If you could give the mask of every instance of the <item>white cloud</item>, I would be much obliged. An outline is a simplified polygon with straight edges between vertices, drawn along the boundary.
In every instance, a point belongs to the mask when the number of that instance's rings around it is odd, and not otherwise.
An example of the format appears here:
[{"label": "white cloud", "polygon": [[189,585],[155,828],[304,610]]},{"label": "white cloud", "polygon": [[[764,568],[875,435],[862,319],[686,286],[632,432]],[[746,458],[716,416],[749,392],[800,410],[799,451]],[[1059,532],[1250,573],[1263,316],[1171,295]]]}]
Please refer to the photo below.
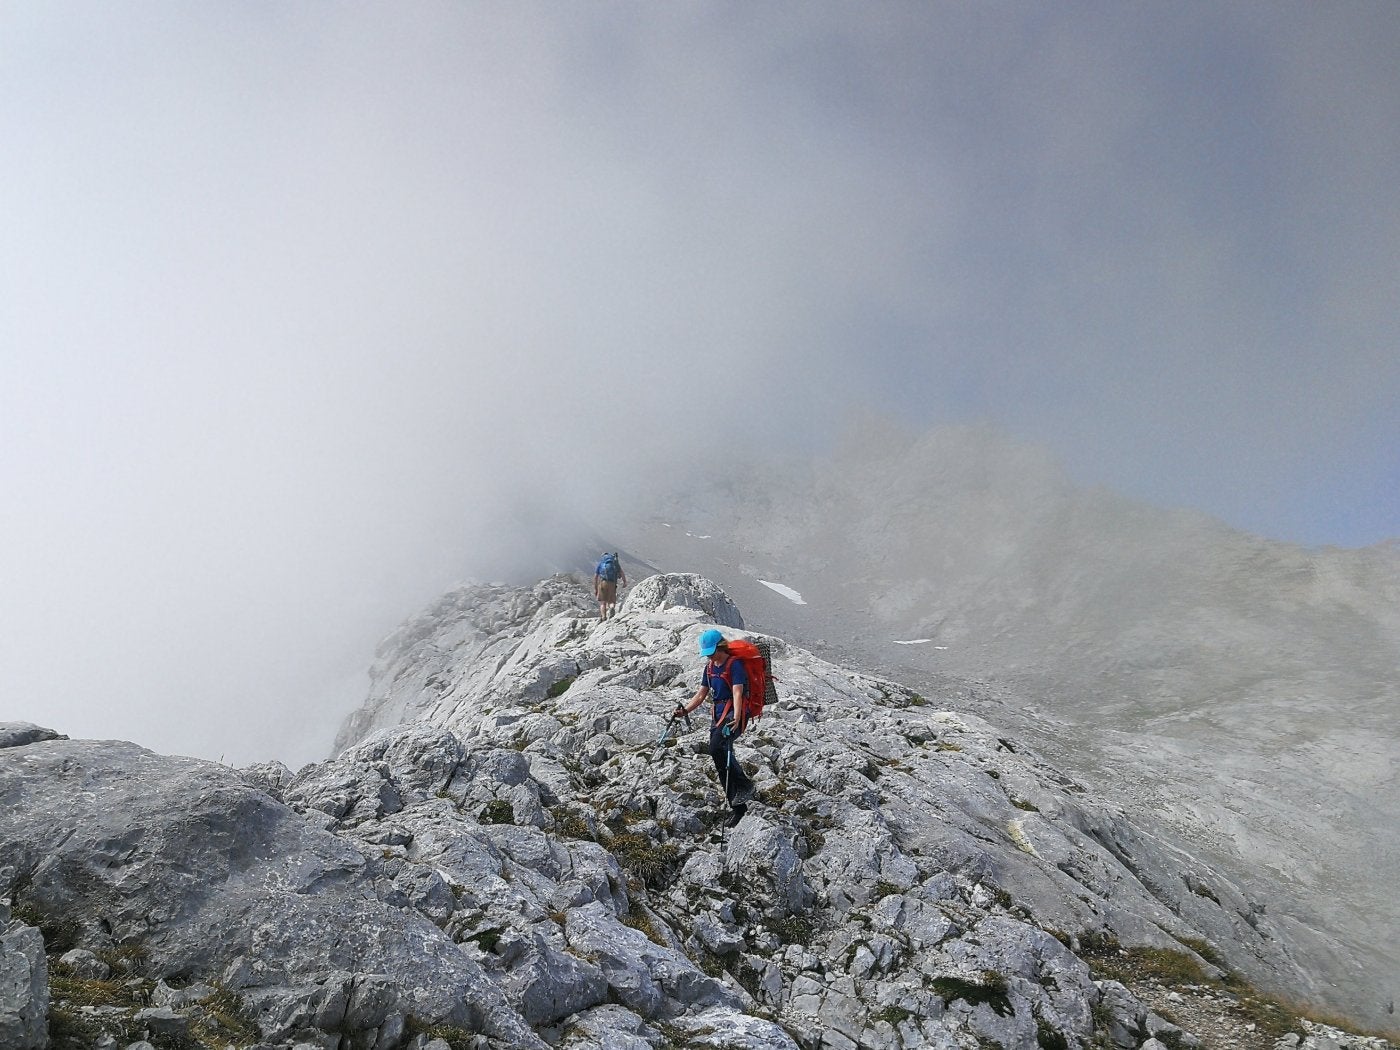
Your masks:
[{"label": "white cloud", "polygon": [[[340,713],[379,633],[461,574],[513,561],[548,534],[547,513],[606,518],[658,477],[679,482],[696,464],[758,444],[807,449],[863,403],[926,420],[989,417],[1056,446],[1083,475],[1247,520],[1307,521],[1308,509],[1271,503],[1305,471],[1364,492],[1346,466],[1393,437],[1400,359],[1392,353],[1396,181],[1394,19],[1370,9],[1321,16],[1305,6],[1230,18],[1122,12],[1106,20],[993,7],[889,8],[854,19],[838,5],[636,8],[515,5],[379,8],[10,5],[0,15],[0,477],[7,552],[0,626],[16,713],[73,732],[131,735],[155,746],[249,759],[283,747],[290,712]],[[1172,61],[1205,54],[1198,94],[1180,100]],[[1213,125],[1212,91],[1239,82],[1270,103],[1245,93]],[[1231,136],[1264,115],[1280,123],[1239,137],[1270,152],[1242,158]],[[1183,156],[1209,130],[1218,148]]]}]

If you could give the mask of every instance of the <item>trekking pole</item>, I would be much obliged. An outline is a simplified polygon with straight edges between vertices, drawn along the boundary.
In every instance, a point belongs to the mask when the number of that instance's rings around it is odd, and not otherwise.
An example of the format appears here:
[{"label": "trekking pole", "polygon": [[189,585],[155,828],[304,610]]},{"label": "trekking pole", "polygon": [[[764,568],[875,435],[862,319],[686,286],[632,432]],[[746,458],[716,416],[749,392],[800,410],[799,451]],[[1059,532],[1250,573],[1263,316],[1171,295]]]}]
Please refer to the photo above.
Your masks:
[{"label": "trekking pole", "polygon": [[[729,832],[729,820],[725,817],[725,822],[720,825],[720,875],[729,875],[729,851],[727,847]],[[729,802],[729,770],[734,764],[734,742],[726,736],[725,741],[730,745],[724,757],[724,801]]]},{"label": "trekking pole", "polygon": [[727,749],[726,754],[726,762],[724,790],[726,803],[730,804],[731,795],[730,788],[730,774],[732,766],[733,756],[733,750],[732,743],[726,738]]},{"label": "trekking pole", "polygon": [[[648,762],[643,766],[627,795],[613,817],[609,818],[610,821],[618,819],[627,809],[635,794],[637,789],[656,755],[664,745],[665,741],[677,719],[673,711],[663,728],[662,732],[648,757]],[[690,722],[688,712],[685,716],[686,726],[690,727]]]}]

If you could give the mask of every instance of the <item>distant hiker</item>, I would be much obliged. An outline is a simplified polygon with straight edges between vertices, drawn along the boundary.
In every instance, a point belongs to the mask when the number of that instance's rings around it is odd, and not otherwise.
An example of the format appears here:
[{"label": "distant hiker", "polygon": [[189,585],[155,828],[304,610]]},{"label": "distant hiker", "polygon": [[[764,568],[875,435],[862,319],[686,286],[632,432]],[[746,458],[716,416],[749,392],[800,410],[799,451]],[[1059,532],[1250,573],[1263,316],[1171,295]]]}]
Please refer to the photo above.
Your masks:
[{"label": "distant hiker", "polygon": [[731,653],[729,644],[718,630],[708,629],[699,637],[699,653],[708,658],[699,688],[688,704],[679,705],[673,714],[677,718],[684,717],[701,705],[708,697],[713,697],[713,716],[709,744],[709,751],[732,812],[726,825],[730,827],[737,825],[747,812],[747,802],[754,796],[754,787],[733,752],[734,739],[746,728],[749,713],[745,698],[750,678],[743,660]]},{"label": "distant hiker", "polygon": [[626,588],[627,581],[617,552],[605,552],[595,569],[594,584],[594,592],[599,604],[599,619],[605,620],[615,615],[615,608],[619,583]]}]

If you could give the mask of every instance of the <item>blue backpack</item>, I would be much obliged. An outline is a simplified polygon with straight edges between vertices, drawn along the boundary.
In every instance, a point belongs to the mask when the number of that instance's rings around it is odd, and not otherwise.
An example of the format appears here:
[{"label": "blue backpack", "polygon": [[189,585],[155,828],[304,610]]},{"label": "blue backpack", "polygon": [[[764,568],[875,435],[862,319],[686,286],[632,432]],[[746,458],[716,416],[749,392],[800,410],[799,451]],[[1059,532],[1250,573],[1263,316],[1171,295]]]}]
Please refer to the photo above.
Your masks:
[{"label": "blue backpack", "polygon": [[609,582],[614,582],[618,579],[620,568],[615,553],[606,553],[600,561],[595,572],[602,579]]}]

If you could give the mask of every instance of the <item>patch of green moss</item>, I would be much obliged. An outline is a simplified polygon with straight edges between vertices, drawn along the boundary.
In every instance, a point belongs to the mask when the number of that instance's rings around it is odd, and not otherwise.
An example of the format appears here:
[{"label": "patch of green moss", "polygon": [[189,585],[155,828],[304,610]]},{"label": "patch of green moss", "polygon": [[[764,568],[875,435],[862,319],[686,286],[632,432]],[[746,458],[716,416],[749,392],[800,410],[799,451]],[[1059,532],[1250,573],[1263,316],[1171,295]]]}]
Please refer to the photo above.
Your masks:
[{"label": "patch of green moss", "polygon": [[808,916],[791,915],[767,920],[766,926],[781,942],[788,944],[809,945],[817,933],[818,927],[815,921]]},{"label": "patch of green moss", "polygon": [[708,976],[720,981],[726,973],[726,959],[710,951],[702,949],[699,953],[700,957],[694,960],[698,968]]},{"label": "patch of green moss", "polygon": [[885,1023],[895,1027],[904,1021],[916,1016],[913,1011],[894,1005],[890,1005],[870,1014],[870,1020],[874,1023]]},{"label": "patch of green moss", "polygon": [[963,1001],[973,1006],[985,1004],[1001,1017],[1011,1016],[1014,1012],[1009,999],[1007,982],[1004,977],[994,971],[984,970],[977,981],[954,976],[934,978],[929,987],[946,1002]]},{"label": "patch of green moss", "polygon": [[1119,948],[1115,939],[1104,942],[1083,945],[1082,957],[1098,979],[1111,979],[1126,984],[1152,979],[1169,986],[1205,983],[1207,979],[1198,962],[1187,953],[1161,948],[1141,947]]},{"label": "patch of green moss", "polygon": [[497,799],[490,802],[482,810],[478,818],[481,824],[515,825],[515,820],[513,809],[509,802]]},{"label": "patch of green moss", "polygon": [[50,994],[52,1000],[75,1008],[88,1007],[117,1007],[128,1008],[141,1005],[122,980],[82,978],[72,976],[66,972],[66,968],[55,965],[50,974]]},{"label": "patch of green moss", "polygon": [[593,841],[595,837],[585,817],[578,811],[566,806],[560,806],[551,811],[555,821],[555,834],[561,837]]},{"label": "patch of green moss", "polygon": [[252,1045],[260,1041],[260,1033],[250,1014],[240,998],[233,991],[217,986],[215,991],[198,1001],[199,1010],[197,1020],[191,1025],[191,1034],[201,1045],[220,1049],[230,1045],[241,1046]]},{"label": "patch of green moss", "polygon": [[480,946],[485,951],[494,953],[503,930],[499,927],[490,927],[467,936],[464,940],[473,942]]},{"label": "patch of green moss", "polygon": [[636,876],[649,885],[658,883],[668,875],[679,858],[679,849],[671,843],[660,844],[643,834],[631,832],[624,832],[615,836],[609,844],[609,850],[623,869]]},{"label": "patch of green moss", "polygon": [[823,814],[811,802],[805,802],[798,806],[797,812],[803,836],[807,842],[809,855],[819,852],[825,846],[825,837],[824,832],[835,827],[836,821],[828,814]]},{"label": "patch of green moss", "polygon": [[786,802],[798,800],[806,796],[806,791],[799,786],[780,781],[775,784],[758,792],[757,799],[770,806],[779,807]]},{"label": "patch of green moss", "polygon": [[989,893],[996,904],[1007,911],[1011,911],[1014,906],[1014,901],[1009,892],[999,887],[992,885],[983,884],[983,888]]},{"label": "patch of green moss", "polygon": [[445,1042],[451,1050],[473,1050],[477,1041],[477,1034],[468,1030],[454,1025],[425,1023],[412,1016],[408,1016],[405,1028],[406,1034],[410,1039],[422,1034],[429,1040],[439,1039]]},{"label": "patch of green moss", "polygon": [[1037,1036],[1037,1046],[1042,1050],[1069,1050],[1069,1044],[1063,1033],[1056,1029],[1043,1019],[1037,1016],[1036,1020]]},{"label": "patch of green moss", "polygon": [[621,921],[626,925],[641,932],[652,942],[662,947],[669,947],[669,942],[663,938],[649,914],[634,900],[627,915],[621,917]]},{"label": "patch of green moss", "polygon": [[139,1039],[140,1035],[129,1018],[107,1016],[100,1019],[55,1001],[50,1006],[47,1020],[48,1024],[49,1047],[53,1050],[86,1050],[98,1044],[105,1034],[115,1036],[119,1045]]},{"label": "patch of green moss", "polygon": [[659,1032],[665,1041],[659,1050],[679,1050],[691,1045],[689,1034],[679,1026],[665,1022],[652,1022],[652,1026]]},{"label": "patch of green moss", "polygon": [[549,698],[553,699],[560,696],[569,689],[572,684],[576,681],[577,675],[563,677],[548,687],[546,694]]},{"label": "patch of green moss", "polygon": [[1189,883],[1189,888],[1198,896],[1202,897],[1211,901],[1217,905],[1221,904],[1219,897],[1213,891],[1210,887],[1198,882]]},{"label": "patch of green moss", "polygon": [[12,919],[40,930],[44,940],[46,951],[53,954],[62,954],[78,946],[78,942],[82,931],[78,923],[71,919],[63,918],[44,912],[31,902],[25,900],[14,902],[11,909]]},{"label": "patch of green moss", "polygon": [[1208,963],[1221,970],[1229,970],[1228,965],[1223,957],[1215,947],[1205,940],[1196,938],[1178,938],[1182,943],[1193,951]]}]

